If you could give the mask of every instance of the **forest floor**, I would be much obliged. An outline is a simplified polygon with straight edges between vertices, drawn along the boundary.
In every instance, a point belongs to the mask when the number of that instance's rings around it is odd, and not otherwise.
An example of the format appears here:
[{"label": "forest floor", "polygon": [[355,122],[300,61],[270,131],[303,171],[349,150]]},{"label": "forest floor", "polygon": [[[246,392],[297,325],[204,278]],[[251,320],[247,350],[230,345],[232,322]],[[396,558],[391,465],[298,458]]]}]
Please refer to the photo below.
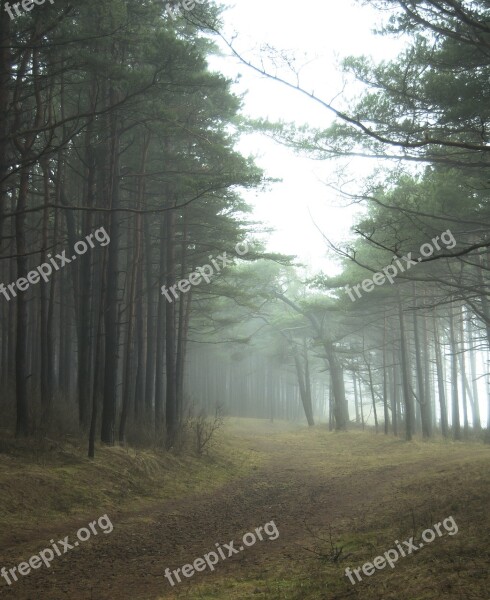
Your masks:
[{"label": "forest floor", "polygon": [[[115,529],[108,535],[101,533],[52,561],[50,569],[43,566],[9,586],[0,578],[0,597],[18,600],[88,600],[239,599],[250,598],[287,599],[450,600],[488,600],[488,549],[490,481],[489,447],[479,443],[404,441],[367,432],[329,433],[323,425],[313,429],[263,421],[230,419],[219,443],[209,457],[196,459],[117,448],[100,449],[94,462],[84,458],[82,449],[54,444],[40,452],[33,447],[31,454],[4,441],[0,446],[0,567],[10,568],[50,545],[49,539],[74,538],[77,530],[107,512]],[[421,531],[452,516],[460,531],[455,535],[443,535],[395,564],[395,569],[386,567],[352,586],[343,571],[359,567],[394,547],[394,540],[420,539]],[[206,569],[172,587],[164,575],[166,567],[176,570],[233,539],[237,547],[243,535],[273,520],[281,535],[273,541],[266,539],[217,564],[213,573]]]}]

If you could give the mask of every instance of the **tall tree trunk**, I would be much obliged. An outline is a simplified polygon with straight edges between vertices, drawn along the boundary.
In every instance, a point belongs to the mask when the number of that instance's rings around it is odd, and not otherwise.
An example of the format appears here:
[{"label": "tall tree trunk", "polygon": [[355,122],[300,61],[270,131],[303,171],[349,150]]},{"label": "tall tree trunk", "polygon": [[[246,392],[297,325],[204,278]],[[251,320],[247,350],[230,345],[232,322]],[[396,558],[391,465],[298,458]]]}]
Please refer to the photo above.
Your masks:
[{"label": "tall tree trunk", "polygon": [[146,328],[147,322],[144,298],[142,293],[143,287],[143,264],[140,259],[137,275],[137,289],[139,292],[135,300],[136,304],[136,352],[137,362],[136,377],[134,395],[134,414],[136,421],[145,411],[145,393],[146,377],[147,349]]},{"label": "tall tree trunk", "polygon": [[[397,367],[394,363],[392,367],[389,371],[389,385],[392,391],[391,400],[392,426],[393,434],[396,438],[398,435],[398,371]],[[393,358],[394,360],[397,354],[393,351]]]},{"label": "tall tree trunk", "polygon": [[[484,321],[487,345],[490,349],[490,306],[487,293],[486,294],[487,287],[484,282],[483,275],[484,270],[488,270],[490,266],[489,254],[488,250],[484,256],[483,252],[479,257],[480,267],[478,270],[478,276],[479,286],[481,290],[481,301],[482,313]],[[490,370],[487,366],[487,426],[484,441],[490,445]]]},{"label": "tall tree trunk", "polygon": [[356,423],[359,424],[360,422],[359,404],[358,400],[357,383],[357,378],[356,371],[354,370],[352,371],[353,379],[353,385],[354,395],[355,405]]},{"label": "tall tree trunk", "polygon": [[412,315],[413,317],[414,341],[415,348],[417,391],[418,396],[417,400],[420,408],[420,415],[422,428],[422,432],[424,439],[428,439],[431,435],[430,424],[430,419],[429,404],[425,394],[424,370],[422,364],[422,351],[419,332],[417,299],[416,288],[416,283],[413,281],[412,286],[414,307]]},{"label": "tall tree trunk", "polygon": [[[27,363],[27,339],[28,331],[27,327],[28,313],[25,294],[21,291],[17,296],[16,348],[15,359],[16,389],[16,404],[17,408],[16,425],[16,436],[25,436],[29,435],[29,411],[27,387],[28,370]],[[17,208],[17,214],[15,218],[16,243],[17,247],[17,277],[27,277],[27,255],[26,232],[25,232],[27,200],[29,180],[29,169],[26,165],[21,168]]]},{"label": "tall tree trunk", "polygon": [[365,426],[364,411],[363,407],[362,386],[362,382],[360,377],[358,377],[359,389],[359,399],[361,416],[362,428],[364,432]]},{"label": "tall tree trunk", "polygon": [[[153,273],[152,260],[153,252],[152,254],[151,231],[149,219],[145,218],[144,222],[145,236],[146,279],[148,292],[147,307],[147,337],[145,391],[145,414],[147,418],[151,418],[152,409],[155,401],[156,354],[156,344],[158,327],[157,320],[157,294],[159,289]],[[164,246],[162,241],[161,246]]]},{"label": "tall tree trunk", "polygon": [[411,388],[409,359],[403,312],[403,306],[399,291],[397,289],[398,299],[398,312],[400,331],[400,346],[401,362],[402,384],[405,412],[405,422],[406,440],[411,442],[412,438],[414,418],[412,392]]},{"label": "tall tree trunk", "polygon": [[436,365],[438,388],[438,393],[441,417],[441,430],[443,437],[448,437],[448,421],[446,397],[444,378],[443,362],[441,354],[441,348],[438,327],[437,317],[434,309],[433,315],[434,337],[434,345]]},{"label": "tall tree trunk", "polygon": [[[137,218],[137,241],[138,245],[137,250],[138,257],[136,286],[139,291],[139,295],[135,297],[136,307],[136,340],[137,368],[134,395],[134,415],[136,420],[139,418],[140,414],[145,412],[146,399],[145,394],[147,364],[147,332],[148,320],[145,315],[144,288],[144,260],[145,248],[143,240],[143,232],[145,225],[143,221],[144,218],[140,212]],[[146,170],[151,135],[149,134],[144,136],[142,144],[142,152],[140,168],[140,175],[138,178],[138,192],[137,205],[140,210],[146,208],[145,198],[146,188]],[[146,283],[147,297],[148,297],[150,286],[150,279],[146,279]]]},{"label": "tall tree trunk", "polygon": [[465,348],[464,325],[463,310],[461,306],[459,335],[460,339],[460,350],[458,354],[462,383],[462,396],[464,421],[464,437],[468,439],[469,431],[468,402],[467,389],[468,385],[466,373]]},{"label": "tall tree trunk", "polygon": [[[185,338],[186,334],[185,327],[186,307],[191,291],[189,290],[186,294],[182,293],[179,299],[178,324],[177,342],[175,367],[176,391],[176,417],[177,427],[180,427],[181,423],[183,407],[184,381],[185,347]],[[182,237],[181,250],[181,271],[180,269],[181,280],[185,279],[187,273],[188,213],[187,208],[184,208]]]},{"label": "tall tree trunk", "polygon": [[105,283],[106,279],[107,259],[108,249],[104,247],[103,260],[100,273],[100,293],[99,300],[95,342],[96,346],[94,366],[94,379],[92,393],[92,408],[89,434],[88,457],[95,458],[95,445],[97,426],[99,398],[101,383],[101,365],[105,364],[102,359],[104,346],[103,339],[104,314],[102,309],[105,305],[105,301],[106,287]]},{"label": "tall tree trunk", "polygon": [[398,434],[399,401],[399,377],[398,379],[400,365],[398,363],[398,358],[400,354],[396,345],[395,334],[395,328],[392,327],[391,343],[392,351],[392,370],[391,368],[392,376],[392,401],[391,408],[392,412],[393,434],[397,438]]},{"label": "tall tree trunk", "polygon": [[[141,243],[141,213],[138,213],[136,217],[134,237],[134,244],[135,254],[132,262],[129,285],[128,306],[128,320],[127,333],[125,347],[125,355],[123,375],[123,389],[122,406],[119,431],[119,443],[124,445],[125,441],[127,419],[130,409],[131,387],[133,368],[133,363],[132,359],[133,353],[134,336],[136,321],[136,292],[138,273],[138,269],[141,269],[140,261]],[[141,202],[138,202],[138,207],[141,208]]]},{"label": "tall tree trunk", "polygon": [[455,325],[454,320],[454,308],[452,303],[449,308],[450,320],[450,335],[451,357],[451,378],[452,400],[452,414],[453,436],[455,440],[461,440],[461,433],[459,409],[458,378],[457,356],[458,350],[456,339]]},{"label": "tall tree trunk", "polygon": [[333,431],[335,427],[335,417],[334,404],[333,389],[331,377],[330,376],[329,387],[329,431]]},{"label": "tall tree trunk", "polygon": [[369,382],[370,390],[372,399],[372,403],[374,415],[375,425],[375,429],[376,435],[378,432],[378,422],[376,404],[376,400],[374,386],[373,384],[372,371],[370,363],[366,361],[367,366],[368,370]]},{"label": "tall tree trunk", "polygon": [[293,356],[295,364],[296,371],[300,394],[301,399],[306,418],[309,426],[313,426],[314,422],[312,417],[311,400],[311,395],[308,399],[306,384],[305,382],[303,368],[302,368],[297,348],[293,347]]},{"label": "tall tree trunk", "polygon": [[424,411],[425,409],[424,417],[427,424],[428,437],[433,436],[433,432],[435,409],[434,402],[435,400],[432,391],[434,383],[431,371],[431,347],[429,342],[427,322],[428,318],[426,311],[422,317],[423,334],[424,380],[425,384],[424,393],[425,403]]},{"label": "tall tree trunk", "polygon": [[[166,337],[166,300],[163,294],[160,293],[158,297],[157,331],[156,342],[156,362],[155,385],[155,432],[158,439],[163,434],[165,389],[163,368],[164,370],[164,366]],[[160,282],[166,282],[166,243],[165,239],[166,233],[166,218],[162,214],[160,226]]]},{"label": "tall tree trunk", "polygon": [[[176,361],[176,317],[175,302],[166,301],[166,312],[166,424],[166,444],[167,448],[173,447],[178,426],[177,402]],[[171,210],[167,213],[166,222],[166,285],[168,290],[174,285],[176,280],[175,263],[175,239],[176,233],[175,214],[175,210]]]},{"label": "tall tree trunk", "polygon": [[[8,367],[8,379],[13,382],[16,380],[16,370],[15,366],[16,360],[16,349],[17,329],[16,325],[17,321],[17,302],[10,300],[8,310],[8,355],[7,359]],[[16,218],[10,219],[10,234],[11,238],[9,246],[10,255],[16,255]],[[9,263],[9,281],[16,281],[16,261],[12,259]],[[14,195],[12,195],[11,204],[11,212],[14,212],[16,205]]]},{"label": "tall tree trunk", "polygon": [[7,181],[9,170],[9,162],[8,149],[10,145],[7,140],[9,128],[9,120],[8,109],[10,101],[11,61],[11,47],[10,36],[11,20],[5,10],[0,10],[0,121],[0,257],[4,249],[4,219],[3,214],[8,204]]},{"label": "tall tree trunk", "polygon": [[[55,285],[56,278],[54,272],[49,282],[42,284],[40,289],[41,301],[40,320],[41,372],[41,424],[44,428],[49,424],[51,410],[54,378],[54,341],[53,320]],[[51,201],[49,179],[49,163],[46,158],[41,161],[43,173],[44,197],[45,207],[43,213],[41,263],[47,262],[47,251],[49,240],[48,224],[49,220],[49,210],[48,206]],[[57,239],[57,213],[55,219],[55,227],[53,233],[53,239]]]},{"label": "tall tree trunk", "polygon": [[[92,257],[90,252],[77,259],[76,267],[77,283],[76,288],[75,307],[77,316],[78,334],[78,376],[77,380],[78,392],[79,424],[83,431],[87,429],[91,396],[93,366],[92,359],[91,342],[93,307],[92,268]],[[85,137],[85,152],[86,206],[91,207],[95,206],[95,201],[97,185],[96,179],[97,173],[96,166],[97,162],[93,145],[93,122],[89,122]],[[71,244],[76,243],[76,230],[73,218],[67,210],[67,218],[68,236]],[[83,228],[88,234],[93,228],[93,216],[91,211],[86,211],[82,218]],[[104,176],[101,168],[100,179]],[[92,83],[92,87],[96,84]]]},{"label": "tall tree trunk", "polygon": [[387,318],[385,313],[384,319],[383,334],[383,395],[384,417],[384,431],[385,435],[388,435],[390,422],[389,416],[388,399],[388,388],[386,359],[387,327]]},{"label": "tall tree trunk", "polygon": [[[16,278],[26,278],[28,271],[26,229],[26,213],[29,188],[30,170],[29,164],[32,157],[32,149],[37,136],[35,132],[41,123],[43,111],[42,99],[40,93],[38,48],[25,50],[18,64],[16,86],[13,98],[13,104],[15,108],[15,120],[12,128],[17,132],[23,119],[21,98],[22,94],[22,85],[32,56],[32,77],[34,84],[36,104],[35,115],[32,125],[33,132],[26,134],[23,140],[17,139],[16,144],[21,156],[20,178],[15,220],[15,234],[17,250],[16,264],[17,268]],[[25,292],[18,292],[17,298],[16,340],[15,359],[16,401],[17,414],[16,419],[16,436],[25,436],[29,435],[29,411],[27,385],[28,371],[28,354],[27,350],[28,336],[28,311]],[[34,31],[32,40],[37,39]]]},{"label": "tall tree trunk", "polygon": [[347,429],[347,422],[346,415],[347,413],[345,391],[342,366],[336,354],[333,342],[326,340],[323,344],[329,365],[334,399],[335,421],[335,428],[339,431]]},{"label": "tall tree trunk", "polygon": [[304,346],[303,353],[304,351],[305,374],[305,387],[306,399],[309,417],[307,417],[309,427],[310,426],[314,426],[314,416],[312,398],[312,392],[311,383],[309,362],[308,355],[308,351],[306,345],[306,340],[304,340]]},{"label": "tall tree trunk", "polygon": [[[111,208],[109,234],[111,242],[108,246],[107,281],[107,287],[105,312],[105,352],[104,386],[102,416],[101,441],[106,444],[113,445],[115,441],[115,430],[117,399],[118,367],[119,312],[118,307],[119,263],[119,239],[120,217],[118,212],[113,210],[119,208],[120,159],[118,119],[116,114],[110,116],[110,124],[111,138],[109,195]],[[115,104],[115,95],[111,93],[111,104]]]},{"label": "tall tree trunk", "polygon": [[473,323],[469,319],[468,323],[468,327],[470,347],[470,367],[472,390],[474,413],[474,418],[473,427],[477,433],[481,432],[481,421],[477,380],[476,355],[474,329]]},{"label": "tall tree trunk", "polygon": [[182,327],[182,339],[179,357],[181,364],[177,374],[177,387],[180,391],[181,399],[179,406],[179,424],[181,423],[184,406],[183,402],[184,394],[184,378],[186,361],[188,337],[188,332],[189,328],[193,293],[192,287],[185,296],[185,302]]}]

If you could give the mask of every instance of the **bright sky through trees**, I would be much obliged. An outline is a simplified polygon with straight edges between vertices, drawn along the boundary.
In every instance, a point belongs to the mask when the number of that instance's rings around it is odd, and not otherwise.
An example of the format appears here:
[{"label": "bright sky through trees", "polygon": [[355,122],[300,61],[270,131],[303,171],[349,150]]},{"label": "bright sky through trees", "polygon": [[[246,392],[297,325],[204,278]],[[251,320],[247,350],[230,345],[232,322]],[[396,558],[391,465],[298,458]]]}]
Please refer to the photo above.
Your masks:
[{"label": "bright sky through trees", "polygon": [[[403,46],[402,41],[377,35],[372,31],[380,21],[379,12],[352,2],[304,0],[299,11],[296,3],[290,9],[280,0],[238,0],[222,14],[229,40],[239,30],[234,46],[251,62],[259,63],[259,51],[265,44],[298,57],[296,65],[301,67],[301,85],[330,100],[343,90],[355,92],[355,84],[347,85],[338,68],[340,60],[346,56],[365,54],[377,59],[394,57]],[[242,152],[257,155],[257,161],[270,177],[283,179],[282,183],[273,184],[266,197],[253,191],[245,195],[254,208],[254,216],[277,230],[267,240],[268,248],[294,255],[317,271],[337,272],[336,264],[325,257],[326,244],[314,223],[331,239],[337,242],[349,236],[349,229],[358,211],[357,207],[346,209],[346,202],[324,184],[337,182],[335,171],[338,161],[316,161],[295,154],[291,149],[282,147],[259,133],[244,137],[240,145]],[[244,113],[253,118],[294,121],[320,127],[325,126],[331,118],[326,110],[300,94],[255,73],[237,59],[230,59],[229,49],[225,49],[226,58],[211,58],[211,66],[234,78],[240,76],[234,90],[244,95]],[[376,162],[359,159],[349,162],[349,172],[356,178],[368,175]]]}]

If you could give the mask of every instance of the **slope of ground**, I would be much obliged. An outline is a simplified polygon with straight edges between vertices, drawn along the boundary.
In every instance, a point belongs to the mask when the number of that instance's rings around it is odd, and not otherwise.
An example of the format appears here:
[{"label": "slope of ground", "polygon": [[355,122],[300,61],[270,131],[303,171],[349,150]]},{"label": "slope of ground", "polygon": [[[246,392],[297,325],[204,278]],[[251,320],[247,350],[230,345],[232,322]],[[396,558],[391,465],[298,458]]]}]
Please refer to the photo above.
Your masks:
[{"label": "slope of ground", "polygon": [[[489,448],[479,444],[405,442],[368,433],[332,434],[321,427],[311,430],[264,422],[237,420],[229,423],[214,458],[201,461],[173,457],[161,458],[107,449],[93,465],[78,457],[68,468],[59,456],[58,464],[34,465],[25,458],[1,458],[2,512],[8,516],[7,527],[3,526],[0,565],[10,568],[48,546],[50,539],[74,538],[76,530],[107,512],[115,529],[108,535],[98,535],[52,561],[50,570],[43,566],[10,586],[0,579],[0,592],[5,598],[47,600],[70,599],[127,600],[271,598],[288,600],[308,598],[342,599],[351,598],[413,600],[444,598],[458,600],[488,599],[487,565],[488,505],[490,481],[488,466]],[[452,516],[460,531],[454,536],[444,535],[394,564],[352,585],[344,573],[346,567],[356,568],[394,547],[394,540],[420,539],[421,531]],[[177,570],[234,539],[236,548],[242,546],[242,536],[273,520],[279,531],[279,538],[260,541],[205,571],[196,573],[173,587],[165,577],[165,569]],[[63,518],[58,506],[50,506],[58,488],[63,500]],[[33,498],[38,497],[40,508],[36,508]]]}]

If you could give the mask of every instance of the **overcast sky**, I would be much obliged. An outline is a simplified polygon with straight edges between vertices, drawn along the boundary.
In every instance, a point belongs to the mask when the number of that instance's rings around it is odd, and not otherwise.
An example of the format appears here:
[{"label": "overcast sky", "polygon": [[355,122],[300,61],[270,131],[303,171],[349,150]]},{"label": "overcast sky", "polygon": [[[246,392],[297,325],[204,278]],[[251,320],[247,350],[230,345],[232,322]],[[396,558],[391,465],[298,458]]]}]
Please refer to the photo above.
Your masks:
[{"label": "overcast sky", "polygon": [[[237,33],[234,46],[252,62],[257,62],[260,47],[266,44],[295,55],[301,70],[301,86],[330,101],[343,89],[344,82],[338,66],[341,58],[350,55],[371,55],[377,60],[396,55],[402,43],[372,33],[373,27],[380,23],[379,13],[350,1],[314,0],[287,3],[282,0],[237,0],[223,15],[228,38]],[[268,238],[268,249],[298,256],[301,261],[309,264],[312,272],[324,271],[332,274],[337,271],[331,259],[326,259],[326,243],[313,222],[311,215],[325,235],[336,242],[346,239],[355,215],[355,209],[346,205],[324,182],[335,180],[335,163],[331,161],[316,161],[299,156],[261,135],[251,135],[244,138],[239,147],[242,153],[255,155],[268,176],[283,179],[266,192],[244,194],[247,201],[254,206],[254,218],[274,227],[277,231]],[[244,113],[248,116],[305,123],[318,127],[328,126],[332,117],[327,110],[293,90],[262,77],[230,55],[225,58],[213,58],[210,66],[233,78],[240,74],[241,78],[234,88],[236,94],[246,93]],[[368,174],[374,165],[360,159],[350,163],[349,168],[357,180]]]}]

